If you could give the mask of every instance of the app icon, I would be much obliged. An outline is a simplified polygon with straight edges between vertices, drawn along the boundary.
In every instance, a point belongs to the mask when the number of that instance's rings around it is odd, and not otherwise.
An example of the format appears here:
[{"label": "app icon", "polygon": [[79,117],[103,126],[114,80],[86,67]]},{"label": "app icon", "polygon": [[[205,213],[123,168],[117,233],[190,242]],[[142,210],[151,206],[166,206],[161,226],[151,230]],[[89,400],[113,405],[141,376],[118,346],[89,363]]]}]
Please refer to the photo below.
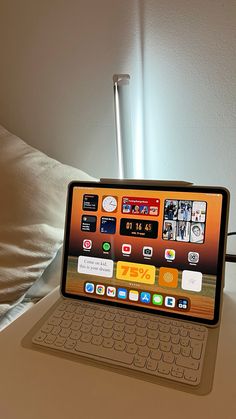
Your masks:
[{"label": "app icon", "polygon": [[168,307],[172,308],[175,307],[175,298],[170,296],[166,296],[165,299],[165,306]]},{"label": "app icon", "polygon": [[188,261],[191,263],[198,263],[199,261],[199,253],[195,252],[189,252],[188,255]]},{"label": "app icon", "polygon": [[83,249],[86,250],[90,250],[92,247],[92,240],[86,239],[84,240],[83,241]]},{"label": "app icon", "polygon": [[159,273],[159,286],[177,288],[178,284],[178,270],[173,268],[169,268],[161,267]]},{"label": "app icon", "polygon": [[81,230],[84,231],[91,232],[95,232],[96,230],[97,217],[96,216],[88,215],[84,215],[82,216],[81,225]]},{"label": "app icon", "polygon": [[85,292],[89,293],[93,293],[94,292],[94,288],[95,288],[93,283],[88,283],[88,281],[85,285]]},{"label": "app icon", "polygon": [[124,288],[118,288],[118,293],[117,295],[119,299],[126,299],[127,297],[127,290]]},{"label": "app icon", "polygon": [[130,255],[131,253],[132,246],[129,244],[122,244],[122,253],[125,254]]},{"label": "app icon", "polygon": [[175,258],[175,250],[173,249],[165,249],[165,259],[168,260],[174,260]]},{"label": "app icon", "polygon": [[152,299],[152,303],[155,305],[162,305],[163,303],[163,296],[159,294],[153,294]]},{"label": "app icon", "polygon": [[129,300],[134,301],[138,301],[139,296],[139,292],[135,290],[130,290],[129,293]]},{"label": "app icon", "polygon": [[140,297],[140,301],[143,303],[148,304],[150,303],[151,295],[149,292],[141,292]]},{"label": "app icon", "polygon": [[110,234],[115,234],[116,228],[116,218],[112,217],[101,217],[100,231],[101,233]]},{"label": "app icon", "polygon": [[105,252],[109,252],[111,248],[111,246],[110,242],[103,242],[102,247],[103,251]]},{"label": "app icon", "polygon": [[153,248],[148,246],[144,246],[143,249],[143,256],[148,257],[152,257],[153,253]]},{"label": "app icon", "polygon": [[115,212],[117,209],[118,202],[117,201],[117,197],[111,196],[105,196],[107,197],[103,197],[102,204],[102,209],[107,212],[112,213],[110,212]]},{"label": "app icon", "polygon": [[194,271],[184,270],[182,274],[182,285],[181,283],[182,289],[191,291],[200,292],[202,288],[202,273],[200,272]]},{"label": "app icon", "polygon": [[100,284],[97,284],[96,287],[96,294],[100,295],[104,295],[105,293],[105,286]]},{"label": "app icon", "polygon": [[186,299],[179,299],[177,302],[177,307],[180,309],[186,310],[188,307],[188,300]]},{"label": "app icon", "polygon": [[111,286],[108,286],[107,289],[107,296],[111,297],[115,297],[116,295],[116,288]]}]

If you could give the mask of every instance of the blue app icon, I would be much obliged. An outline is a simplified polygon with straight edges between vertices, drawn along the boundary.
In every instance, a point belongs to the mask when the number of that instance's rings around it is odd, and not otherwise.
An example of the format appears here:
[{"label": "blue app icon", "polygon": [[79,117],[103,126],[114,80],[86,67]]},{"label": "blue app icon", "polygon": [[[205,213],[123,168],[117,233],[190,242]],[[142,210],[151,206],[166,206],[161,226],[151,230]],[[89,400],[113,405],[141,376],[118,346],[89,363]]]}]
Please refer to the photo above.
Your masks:
[{"label": "blue app icon", "polygon": [[150,303],[151,295],[149,292],[141,292],[140,297],[140,301],[143,303],[149,304]]},{"label": "blue app icon", "polygon": [[119,299],[126,299],[127,297],[127,290],[124,288],[118,288],[118,293],[117,295]]},{"label": "blue app icon", "polygon": [[88,283],[88,281],[85,285],[85,292],[89,293],[93,293],[94,292],[94,288],[95,288],[93,283]]}]

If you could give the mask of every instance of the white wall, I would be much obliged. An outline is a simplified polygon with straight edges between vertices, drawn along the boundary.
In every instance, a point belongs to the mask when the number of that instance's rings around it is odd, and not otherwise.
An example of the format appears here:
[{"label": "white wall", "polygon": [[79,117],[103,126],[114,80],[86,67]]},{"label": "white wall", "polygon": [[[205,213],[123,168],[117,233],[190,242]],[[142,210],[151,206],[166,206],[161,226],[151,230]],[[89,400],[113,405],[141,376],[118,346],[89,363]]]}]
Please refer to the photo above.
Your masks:
[{"label": "white wall", "polygon": [[[0,0],[0,48],[1,54],[0,77],[0,122],[32,144],[58,159],[86,170],[96,176],[117,176],[113,103],[112,77],[113,73],[130,73],[134,122],[140,124],[144,142],[145,176],[152,178],[184,179],[203,184],[220,184],[229,187],[232,193],[232,202],[236,201],[235,169],[236,157],[236,0],[206,0],[118,0],[49,0]],[[231,210],[231,228],[236,229],[236,214]],[[143,110],[144,120],[137,117],[139,109]]]},{"label": "white wall", "polygon": [[1,54],[0,77],[0,122],[36,147],[64,162],[78,166],[96,176],[117,176],[113,100],[113,83],[112,78],[114,73],[133,72],[132,64],[134,61],[136,32],[135,1],[120,0],[116,2],[111,0],[49,0],[0,0],[0,48]]}]

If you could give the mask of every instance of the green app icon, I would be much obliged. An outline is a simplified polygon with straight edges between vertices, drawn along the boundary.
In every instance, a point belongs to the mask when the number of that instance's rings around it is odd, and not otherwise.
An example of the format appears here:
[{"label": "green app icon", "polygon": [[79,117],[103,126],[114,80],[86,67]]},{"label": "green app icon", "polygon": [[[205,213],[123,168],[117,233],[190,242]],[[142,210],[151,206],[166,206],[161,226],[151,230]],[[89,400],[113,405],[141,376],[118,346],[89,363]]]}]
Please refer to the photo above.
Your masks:
[{"label": "green app icon", "polygon": [[163,296],[159,294],[153,294],[152,299],[152,303],[155,305],[162,305],[163,301]]},{"label": "green app icon", "polygon": [[111,244],[108,242],[104,242],[102,246],[103,251],[108,252],[109,252],[111,248]]}]

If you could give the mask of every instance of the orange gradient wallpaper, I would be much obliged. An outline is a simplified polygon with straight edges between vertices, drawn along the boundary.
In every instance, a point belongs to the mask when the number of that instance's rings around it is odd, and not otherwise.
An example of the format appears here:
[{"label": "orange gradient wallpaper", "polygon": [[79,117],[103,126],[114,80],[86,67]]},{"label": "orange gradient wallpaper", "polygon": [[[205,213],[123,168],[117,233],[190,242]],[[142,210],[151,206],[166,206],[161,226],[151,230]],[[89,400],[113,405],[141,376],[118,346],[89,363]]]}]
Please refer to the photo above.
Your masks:
[{"label": "orange gradient wallpaper", "polygon": [[165,312],[200,319],[212,320],[214,316],[222,205],[222,194],[218,193],[137,189],[80,186],[73,188],[70,223],[67,235],[67,249],[68,255],[65,282],[65,292],[71,295],[79,295],[101,300],[139,307],[161,313]]}]

